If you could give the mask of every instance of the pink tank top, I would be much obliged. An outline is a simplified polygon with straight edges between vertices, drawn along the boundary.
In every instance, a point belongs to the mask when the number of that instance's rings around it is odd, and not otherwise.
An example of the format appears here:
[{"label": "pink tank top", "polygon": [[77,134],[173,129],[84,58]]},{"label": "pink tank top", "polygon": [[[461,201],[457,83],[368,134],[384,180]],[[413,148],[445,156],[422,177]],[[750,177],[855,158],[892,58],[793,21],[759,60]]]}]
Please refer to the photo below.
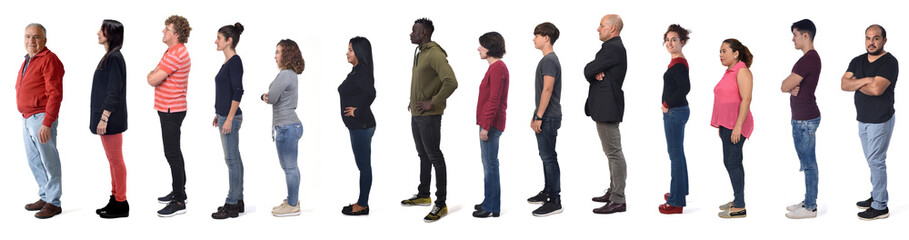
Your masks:
[{"label": "pink tank top", "polygon": [[[737,80],[737,75],[740,69],[745,67],[745,63],[740,61],[734,65],[732,69],[728,69],[715,87],[714,92],[715,97],[711,122],[711,126],[719,128],[721,126],[730,129],[734,129],[737,120],[742,99],[739,92]],[[742,128],[742,135],[748,139],[753,131],[753,117],[749,109]]]}]

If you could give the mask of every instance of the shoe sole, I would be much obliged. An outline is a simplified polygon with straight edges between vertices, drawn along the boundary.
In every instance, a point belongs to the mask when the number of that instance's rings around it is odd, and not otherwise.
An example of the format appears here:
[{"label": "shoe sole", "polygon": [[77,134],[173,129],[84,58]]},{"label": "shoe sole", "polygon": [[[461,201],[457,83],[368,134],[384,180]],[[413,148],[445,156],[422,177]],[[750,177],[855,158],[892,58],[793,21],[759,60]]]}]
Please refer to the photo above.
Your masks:
[{"label": "shoe sole", "polygon": [[183,210],[179,210],[173,213],[169,214],[162,214],[158,213],[158,216],[161,217],[172,217],[177,215],[181,215],[186,213],[186,211],[184,208]]},{"label": "shoe sole", "polygon": [[870,221],[880,219],[884,219],[889,217],[889,213],[885,214],[884,214],[871,218],[865,218],[859,217],[860,220]]},{"label": "shoe sole", "polygon": [[402,203],[401,205],[405,207],[416,206],[430,206],[431,204],[432,203],[418,204],[406,204]]},{"label": "shoe sole", "polygon": [[785,216],[790,219],[803,219],[812,218],[816,218],[816,214],[815,216],[791,216],[787,214]]},{"label": "shoe sole", "polygon": [[300,212],[292,212],[294,213],[290,213],[278,214],[272,213],[273,216],[278,217],[282,217],[295,216],[299,216],[300,214]]},{"label": "shoe sole", "polygon": [[[172,201],[164,201],[158,200],[158,203],[163,204],[167,204],[171,202]],[[188,200],[185,200],[182,202],[187,203],[188,203]]]},{"label": "shoe sole", "polygon": [[871,207],[856,206],[858,209],[862,210],[866,210]]},{"label": "shoe sole", "polygon": [[441,219],[441,216],[439,219],[431,220],[424,219],[424,222],[428,223],[432,223],[437,221]]},{"label": "shoe sole", "polygon": [[533,213],[533,216],[540,217],[545,217],[557,214],[562,213],[563,210],[561,209],[560,209],[547,213],[541,214]]},{"label": "shoe sole", "polygon": [[526,201],[530,204],[541,204],[545,203],[545,201]]}]

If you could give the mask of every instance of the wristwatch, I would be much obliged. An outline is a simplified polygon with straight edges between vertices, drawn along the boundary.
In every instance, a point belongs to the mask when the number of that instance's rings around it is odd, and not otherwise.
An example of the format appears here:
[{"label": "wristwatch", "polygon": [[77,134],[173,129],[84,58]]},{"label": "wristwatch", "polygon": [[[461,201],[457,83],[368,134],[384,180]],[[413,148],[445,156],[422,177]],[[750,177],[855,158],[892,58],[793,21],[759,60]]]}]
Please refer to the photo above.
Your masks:
[{"label": "wristwatch", "polygon": [[535,115],[534,113],[533,118],[534,121],[539,120],[543,120],[542,117],[541,117],[536,114]]}]

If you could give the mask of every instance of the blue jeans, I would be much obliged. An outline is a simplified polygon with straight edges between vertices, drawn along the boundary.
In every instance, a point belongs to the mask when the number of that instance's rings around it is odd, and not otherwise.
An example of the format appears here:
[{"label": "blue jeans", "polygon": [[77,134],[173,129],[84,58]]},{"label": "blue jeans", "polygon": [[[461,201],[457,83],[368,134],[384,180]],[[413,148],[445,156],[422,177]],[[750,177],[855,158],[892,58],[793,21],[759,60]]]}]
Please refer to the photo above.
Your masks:
[{"label": "blue jeans", "polygon": [[669,108],[667,112],[663,114],[664,129],[667,143],[667,149],[671,163],[671,171],[670,196],[667,202],[670,206],[682,207],[686,206],[686,199],[689,189],[687,167],[686,159],[684,151],[684,137],[685,127],[690,115],[690,108],[687,106]]},{"label": "blue jeans", "polygon": [[[502,132],[491,126],[487,134],[488,139],[486,141],[480,140],[481,156],[484,172],[484,200],[481,207],[485,212],[499,213],[501,204],[501,189],[499,173],[499,163],[498,158],[499,142]],[[481,127],[479,131],[483,131]]]},{"label": "blue jeans", "polygon": [[287,188],[287,203],[295,207],[298,203],[300,179],[300,174],[297,163],[298,155],[298,143],[303,133],[302,123],[298,122],[293,124],[274,126],[275,136],[275,142],[280,165],[284,172]]},{"label": "blue jeans", "polygon": [[41,128],[45,113],[39,113],[23,119],[23,135],[25,148],[29,166],[38,185],[39,189],[39,196],[41,200],[59,207],[61,206],[60,198],[62,194],[62,176],[59,155],[56,146],[57,125],[58,121],[53,122],[50,128],[50,139],[45,143],[40,143],[39,138],[39,129]]},{"label": "blue jeans", "polygon": [[221,130],[225,121],[227,120],[226,116],[218,116],[218,130],[220,137],[225,159],[229,172],[229,191],[225,203],[230,204],[237,204],[239,200],[243,200],[243,165],[239,150],[239,131],[242,121],[242,115],[235,115],[232,120],[231,131],[229,134],[222,134]]},{"label": "blue jeans", "polygon": [[557,157],[556,146],[556,140],[561,123],[561,118],[543,117],[541,125],[541,132],[535,134],[538,145],[538,150],[543,164],[544,176],[544,187],[543,192],[547,194],[551,200],[555,200],[560,199],[560,169]]},{"label": "blue jeans", "polygon": [[859,132],[865,157],[870,169],[871,182],[873,187],[871,194],[873,199],[872,208],[879,210],[887,208],[888,199],[887,184],[886,161],[886,155],[893,132],[895,120],[895,116],[883,123],[865,123],[859,122]]},{"label": "blue jeans", "polygon": [[818,171],[815,151],[816,145],[816,131],[819,125],[821,117],[809,120],[791,120],[793,141],[795,146],[796,151],[800,161],[800,171],[803,171],[805,175],[805,184],[806,190],[804,202],[804,207],[810,210],[817,209],[816,202],[818,191]]},{"label": "blue jeans", "polygon": [[376,128],[372,127],[367,129],[349,129],[351,145],[357,167],[360,173],[359,178],[359,184],[360,192],[357,204],[362,207],[368,207],[369,194],[370,192],[372,181],[371,158],[371,141]]},{"label": "blue jeans", "polygon": [[740,134],[740,139],[738,143],[734,144],[731,142],[732,130],[721,126],[719,129],[719,135],[722,143],[724,156],[724,164],[730,178],[734,193],[733,207],[738,208],[744,208],[745,206],[744,194],[745,176],[743,165],[743,148],[746,138]]}]

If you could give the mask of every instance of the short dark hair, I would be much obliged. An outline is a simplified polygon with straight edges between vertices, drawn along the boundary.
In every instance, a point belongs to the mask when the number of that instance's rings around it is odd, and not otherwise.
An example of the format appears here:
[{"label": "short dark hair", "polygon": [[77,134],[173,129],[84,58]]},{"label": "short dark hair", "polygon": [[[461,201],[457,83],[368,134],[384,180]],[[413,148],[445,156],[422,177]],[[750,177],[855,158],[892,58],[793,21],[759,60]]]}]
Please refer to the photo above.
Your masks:
[{"label": "short dark hair", "polygon": [[689,39],[690,30],[686,29],[682,27],[678,24],[672,24],[668,27],[667,31],[664,34],[664,42],[668,40],[666,38],[669,32],[674,32],[679,35],[679,41],[686,44]]},{"label": "short dark hair", "polygon": [[885,28],[878,24],[873,24],[866,28],[866,32],[873,27],[877,27],[881,30],[881,34],[884,39],[888,38],[887,37],[887,34]]},{"label": "short dark hair", "polygon": [[810,20],[808,19],[804,19],[799,21],[795,22],[791,25],[791,30],[797,30],[801,33],[808,33],[809,37],[813,42],[816,34],[816,27],[814,23]]},{"label": "short dark hair", "polygon": [[178,41],[181,43],[187,43],[192,28],[190,27],[187,19],[181,16],[177,15],[172,15],[164,21],[165,25],[173,24],[175,33],[178,35]]},{"label": "short dark hair", "polygon": [[505,42],[503,36],[497,32],[487,32],[479,37],[479,42],[482,47],[488,49],[487,56],[498,58],[503,58],[506,51],[505,48]]},{"label": "short dark hair", "polygon": [[434,26],[432,21],[427,18],[419,18],[421,19],[417,19],[414,23],[417,24],[421,24],[430,36],[431,36],[434,31]]},{"label": "short dark hair", "polygon": [[231,49],[235,49],[240,40],[240,36],[244,30],[244,26],[238,22],[233,25],[226,25],[222,27],[217,32],[224,37],[224,40],[232,39]]},{"label": "short dark hair", "polygon": [[545,23],[538,24],[534,29],[534,35],[547,36],[550,38],[550,44],[553,45],[559,37],[560,32],[558,28],[553,24],[549,22],[543,22]]}]

